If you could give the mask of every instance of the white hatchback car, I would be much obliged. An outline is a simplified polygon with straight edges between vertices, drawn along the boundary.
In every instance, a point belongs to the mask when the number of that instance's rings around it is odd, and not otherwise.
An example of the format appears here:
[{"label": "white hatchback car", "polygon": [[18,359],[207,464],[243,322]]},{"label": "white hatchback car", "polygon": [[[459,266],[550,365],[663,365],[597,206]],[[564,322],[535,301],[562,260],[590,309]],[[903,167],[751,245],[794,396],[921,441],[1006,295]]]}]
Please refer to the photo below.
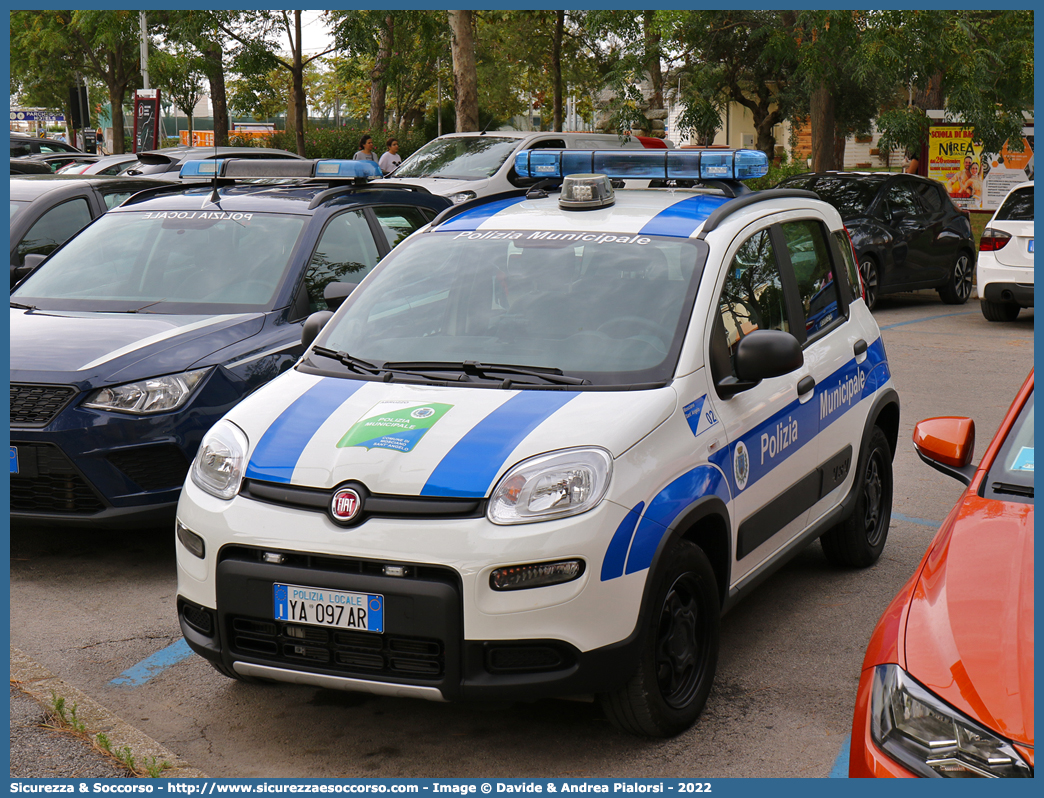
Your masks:
[{"label": "white hatchback car", "polygon": [[[763,176],[768,160],[758,151],[535,151],[516,157],[518,174],[549,179],[545,186],[451,207],[392,251],[336,311],[313,315],[299,364],[244,400],[206,435],[182,493],[177,517],[178,613],[188,644],[226,676],[435,700],[526,700],[554,696],[598,695],[608,716],[626,731],[649,736],[675,735],[692,725],[707,699],[716,669],[720,615],[785,561],[818,537],[831,563],[867,567],[882,553],[889,526],[899,405],[878,325],[859,296],[854,255],[837,211],[806,190],[748,191],[736,178]],[[612,177],[699,181],[714,188],[613,190]]]},{"label": "white hatchback car", "polygon": [[983,316],[990,321],[1014,321],[1023,307],[1034,307],[1034,181],[1029,181],[1018,185],[1011,189],[983,232],[980,241],[976,270],[976,278]]}]

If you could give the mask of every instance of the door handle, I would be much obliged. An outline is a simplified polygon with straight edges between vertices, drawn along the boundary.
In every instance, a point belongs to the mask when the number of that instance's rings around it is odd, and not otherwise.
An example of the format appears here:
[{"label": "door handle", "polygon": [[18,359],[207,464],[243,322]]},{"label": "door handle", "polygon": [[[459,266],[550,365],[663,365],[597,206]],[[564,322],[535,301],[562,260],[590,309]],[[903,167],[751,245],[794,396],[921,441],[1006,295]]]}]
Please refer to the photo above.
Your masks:
[{"label": "door handle", "polygon": [[800,380],[797,385],[797,390],[799,397],[810,392],[815,388],[816,382],[812,376],[806,376]]},{"label": "door handle", "polygon": [[868,346],[865,340],[859,338],[854,344],[854,353],[857,357],[863,354],[868,350]]}]

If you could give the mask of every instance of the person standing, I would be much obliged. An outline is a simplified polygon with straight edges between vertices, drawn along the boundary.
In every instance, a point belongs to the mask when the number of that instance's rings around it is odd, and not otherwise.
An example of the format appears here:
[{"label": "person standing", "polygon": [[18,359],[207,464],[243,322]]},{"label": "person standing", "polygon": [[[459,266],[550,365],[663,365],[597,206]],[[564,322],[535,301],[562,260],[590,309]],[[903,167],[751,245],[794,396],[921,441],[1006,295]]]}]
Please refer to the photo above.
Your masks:
[{"label": "person standing", "polygon": [[401,158],[398,154],[399,146],[399,141],[395,138],[390,138],[387,143],[387,151],[380,157],[378,164],[386,177],[397,168],[401,162]]},{"label": "person standing", "polygon": [[360,141],[358,151],[353,155],[353,160],[368,160],[376,163],[377,159],[373,152],[373,137],[367,134],[362,137]]},{"label": "person standing", "polygon": [[913,174],[918,174],[919,168],[919,160],[920,162],[919,154],[912,150],[908,150],[906,153],[907,159],[907,163],[903,170],[904,173]]},{"label": "person standing", "polygon": [[98,153],[103,156],[108,154],[104,146],[104,140],[103,129],[99,127],[96,133],[96,142]]}]

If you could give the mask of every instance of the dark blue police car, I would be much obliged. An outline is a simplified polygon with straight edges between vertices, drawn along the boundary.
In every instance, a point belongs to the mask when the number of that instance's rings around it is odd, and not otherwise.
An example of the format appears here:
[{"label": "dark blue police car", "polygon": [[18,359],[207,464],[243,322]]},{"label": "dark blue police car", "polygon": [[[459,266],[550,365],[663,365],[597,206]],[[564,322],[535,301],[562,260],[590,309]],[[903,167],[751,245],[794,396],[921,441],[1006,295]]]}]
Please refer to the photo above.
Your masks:
[{"label": "dark blue police car", "polygon": [[292,365],[303,351],[302,329],[309,314],[343,298],[346,283],[358,283],[392,247],[452,203],[421,188],[366,186],[369,163],[342,161],[226,161],[197,162],[184,167],[197,182],[159,187],[139,193],[74,236],[12,291],[10,318],[11,395],[10,466],[11,520],[90,525],[138,524],[171,519],[187,469],[205,431],[239,400]]}]

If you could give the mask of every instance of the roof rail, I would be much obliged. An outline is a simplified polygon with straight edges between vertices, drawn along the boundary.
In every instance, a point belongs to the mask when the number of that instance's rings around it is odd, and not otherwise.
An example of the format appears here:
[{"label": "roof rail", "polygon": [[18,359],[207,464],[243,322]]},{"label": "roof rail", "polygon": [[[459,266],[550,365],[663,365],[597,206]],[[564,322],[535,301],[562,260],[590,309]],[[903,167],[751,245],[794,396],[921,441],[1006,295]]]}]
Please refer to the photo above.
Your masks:
[{"label": "roof rail", "polygon": [[706,235],[714,230],[730,215],[744,208],[762,201],[788,198],[821,199],[816,193],[802,189],[767,189],[759,191],[754,191],[735,198],[715,209],[708,217],[696,238],[700,240],[705,239]]},{"label": "roof rail", "polygon": [[[406,190],[418,193],[431,194],[429,190],[422,186],[410,184],[404,185],[374,182],[363,185],[346,185],[334,186],[319,193],[310,201],[308,209],[312,210],[328,200],[343,193],[350,193],[360,191],[367,191],[386,190],[397,191]],[[322,181],[318,178],[314,178],[301,185],[313,185]]]},{"label": "roof rail", "polygon": [[125,207],[146,200],[164,193],[171,193],[183,191],[189,189],[198,189],[201,184],[197,182],[195,183],[172,183],[165,185],[157,186],[147,188],[135,193],[121,204],[119,207]]}]

